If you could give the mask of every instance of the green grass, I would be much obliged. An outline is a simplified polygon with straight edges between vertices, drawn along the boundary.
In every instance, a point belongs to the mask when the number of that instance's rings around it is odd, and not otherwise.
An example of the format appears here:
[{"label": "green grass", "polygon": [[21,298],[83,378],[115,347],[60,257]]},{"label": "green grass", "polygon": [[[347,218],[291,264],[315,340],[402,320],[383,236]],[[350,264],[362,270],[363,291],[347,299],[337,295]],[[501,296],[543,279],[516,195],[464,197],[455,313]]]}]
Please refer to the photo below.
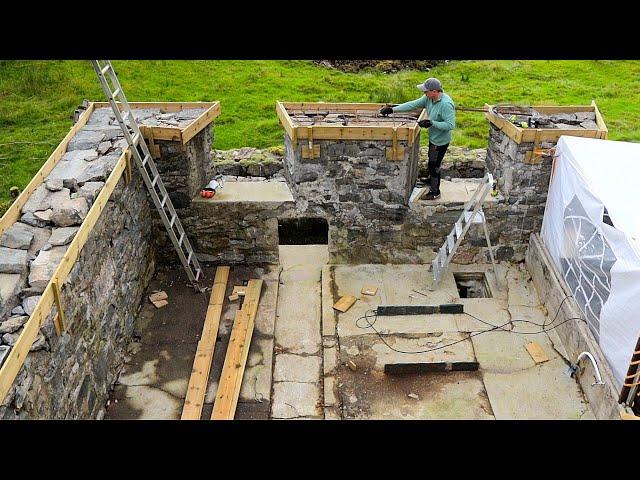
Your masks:
[{"label": "green grass", "polygon": [[[373,72],[349,74],[317,67],[311,61],[113,61],[129,101],[221,101],[222,113],[215,123],[215,149],[228,149],[247,146],[262,148],[281,144],[283,132],[278,123],[274,105],[276,101],[402,102],[419,96],[415,85],[429,76],[438,76],[458,106],[480,107],[485,103],[552,104],[556,105],[597,103],[609,128],[609,139],[640,142],[640,61],[457,61],[434,68],[429,72],[404,71],[393,74]],[[84,99],[103,100],[103,94],[89,61],[0,61],[0,205],[8,200],[10,186],[24,187],[72,126],[72,112]],[[453,144],[475,148],[486,147],[488,131],[487,124],[482,113],[459,112],[457,116],[458,128],[454,131]]]}]

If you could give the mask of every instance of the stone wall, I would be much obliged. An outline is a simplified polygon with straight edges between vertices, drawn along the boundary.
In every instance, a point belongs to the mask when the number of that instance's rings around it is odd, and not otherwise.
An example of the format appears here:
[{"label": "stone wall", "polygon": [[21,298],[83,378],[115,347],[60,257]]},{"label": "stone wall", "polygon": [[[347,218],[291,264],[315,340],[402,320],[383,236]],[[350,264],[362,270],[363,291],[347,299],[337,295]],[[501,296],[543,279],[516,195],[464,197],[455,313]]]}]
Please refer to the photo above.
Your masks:
[{"label": "stone wall", "polygon": [[183,218],[183,224],[190,237],[199,260],[223,265],[251,263],[262,263],[279,264],[278,218],[291,206],[291,202],[281,201],[257,201],[247,198],[234,201],[218,202],[197,198],[192,202],[189,214]]},{"label": "stone wall", "polygon": [[[357,263],[376,263],[385,258],[396,263],[402,261],[400,252],[394,257],[393,250],[380,245],[386,251],[383,255],[376,251],[377,245],[371,243],[372,237],[390,240],[398,240],[400,230],[408,209],[408,201],[417,179],[419,155],[419,135],[411,148],[404,142],[397,143],[406,149],[403,161],[390,161],[386,159],[386,148],[392,146],[392,141],[358,141],[324,140],[314,142],[320,146],[320,157],[315,159],[302,159],[302,141],[295,149],[289,135],[285,134],[284,174],[296,201],[296,208],[286,216],[315,217],[325,218],[329,224],[329,246],[330,262],[335,263],[358,259]],[[359,245],[367,245],[366,249],[350,250]]]},{"label": "stone wall", "polygon": [[[159,147],[160,157],[155,159],[158,170],[180,219],[185,227],[189,239],[193,244],[196,240],[195,235],[190,228],[186,228],[185,222],[192,216],[192,225],[198,224],[192,206],[192,202],[213,177],[215,172],[211,159],[211,148],[214,136],[210,124],[185,144],[178,141],[169,141],[161,140],[155,142]],[[158,258],[161,263],[172,264],[179,260],[164,225],[149,196],[148,201],[154,212],[152,216],[155,227],[155,239],[159,254]]]},{"label": "stone wall", "polygon": [[[548,155],[543,155],[537,164],[525,163],[526,154],[533,151],[533,142],[517,143],[495,125],[490,124],[489,141],[487,151],[486,162],[488,170],[494,177],[498,183],[498,187],[508,203],[528,204],[533,205],[545,204],[549,185],[552,165],[552,157]],[[556,142],[542,142],[539,148],[544,149],[555,147]]]},{"label": "stone wall", "polygon": [[[131,339],[136,311],[154,268],[154,257],[150,210],[146,190],[140,176],[134,172],[133,181],[127,185],[122,178],[90,235],[73,269],[62,287],[61,298],[69,328],[63,335],[57,337],[52,322],[54,309],[43,327],[39,336],[40,348],[28,355],[12,387],[0,408],[0,419],[86,419],[101,418],[108,394],[122,364],[126,346]],[[20,307],[26,310],[32,309],[38,297],[33,295],[24,298]]]},{"label": "stone wall", "polygon": [[565,298],[571,294],[564,281],[558,273],[546,250],[546,248],[537,234],[532,234],[526,256],[526,265],[539,296],[550,317],[555,320],[551,326],[555,328],[566,352],[569,362],[574,363],[581,352],[589,351],[596,360],[604,385],[593,385],[596,379],[595,371],[591,362],[586,359],[582,361],[576,377],[597,419],[620,419],[621,405],[617,402],[619,394],[611,368],[585,321],[575,319],[583,317],[578,306],[573,298]]},{"label": "stone wall", "polygon": [[[330,243],[334,248],[331,257],[331,263],[363,263],[363,252],[367,263],[430,263],[462,213],[464,205],[461,201],[436,204],[417,202],[403,208],[395,219],[388,218],[385,225],[379,218],[376,229],[337,228],[330,223],[329,229]],[[542,219],[541,214],[525,215],[523,229],[523,214],[527,208],[509,205],[498,200],[486,202],[483,207],[487,219],[490,238],[495,256],[498,261],[520,261],[524,259],[526,232],[540,228]],[[490,261],[485,235],[481,225],[472,225],[453,259],[454,263],[466,264]]]},{"label": "stone wall", "polygon": [[180,209],[189,208],[191,201],[208,182],[211,174],[211,160],[210,153],[213,140],[213,135],[211,127],[206,127],[185,144],[177,141],[159,140],[155,141],[159,148],[160,157],[155,159],[156,165],[175,208]]}]

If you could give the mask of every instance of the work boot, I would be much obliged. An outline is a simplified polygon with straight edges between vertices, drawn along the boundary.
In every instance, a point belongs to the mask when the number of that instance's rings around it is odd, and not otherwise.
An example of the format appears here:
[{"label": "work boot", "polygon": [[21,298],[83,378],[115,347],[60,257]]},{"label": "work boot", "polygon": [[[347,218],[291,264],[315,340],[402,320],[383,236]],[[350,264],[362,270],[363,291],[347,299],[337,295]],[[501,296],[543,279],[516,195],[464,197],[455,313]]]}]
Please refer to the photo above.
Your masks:
[{"label": "work boot", "polygon": [[440,198],[440,192],[435,192],[429,191],[431,192],[428,192],[425,198],[425,200],[434,200]]}]

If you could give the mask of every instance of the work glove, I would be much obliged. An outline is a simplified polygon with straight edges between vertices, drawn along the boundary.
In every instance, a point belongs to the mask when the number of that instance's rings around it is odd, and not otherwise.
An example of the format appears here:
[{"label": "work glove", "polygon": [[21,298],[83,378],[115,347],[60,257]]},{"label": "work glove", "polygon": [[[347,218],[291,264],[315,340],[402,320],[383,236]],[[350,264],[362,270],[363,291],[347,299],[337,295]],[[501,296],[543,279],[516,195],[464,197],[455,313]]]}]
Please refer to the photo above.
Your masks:
[{"label": "work glove", "polygon": [[379,112],[380,115],[386,116],[392,113],[393,113],[393,107],[387,105],[383,107],[382,107]]},{"label": "work glove", "polygon": [[418,125],[422,128],[428,128],[432,125],[432,121],[428,119],[426,119],[418,121]]}]

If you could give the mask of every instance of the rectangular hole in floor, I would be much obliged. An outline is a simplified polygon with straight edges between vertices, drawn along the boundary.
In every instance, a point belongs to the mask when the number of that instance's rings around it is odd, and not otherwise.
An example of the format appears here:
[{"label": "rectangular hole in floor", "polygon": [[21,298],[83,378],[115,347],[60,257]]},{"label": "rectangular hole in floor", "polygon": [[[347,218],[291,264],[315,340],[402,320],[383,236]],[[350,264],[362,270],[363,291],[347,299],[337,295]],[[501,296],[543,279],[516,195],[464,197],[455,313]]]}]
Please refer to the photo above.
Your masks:
[{"label": "rectangular hole in floor", "polygon": [[491,298],[492,296],[488,281],[485,272],[455,272],[453,273],[460,298]]},{"label": "rectangular hole in floor", "polygon": [[328,224],[327,219],[312,217],[310,218],[279,219],[278,223],[279,245],[328,245]]}]

